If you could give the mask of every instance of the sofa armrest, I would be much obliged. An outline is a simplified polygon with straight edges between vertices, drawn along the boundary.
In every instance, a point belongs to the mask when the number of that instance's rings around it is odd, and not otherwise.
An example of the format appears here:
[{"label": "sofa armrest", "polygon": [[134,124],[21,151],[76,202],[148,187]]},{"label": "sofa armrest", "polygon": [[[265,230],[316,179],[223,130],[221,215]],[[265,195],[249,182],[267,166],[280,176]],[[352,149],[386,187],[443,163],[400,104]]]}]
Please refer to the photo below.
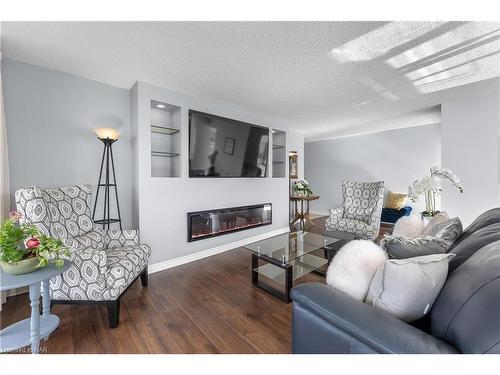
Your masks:
[{"label": "sofa armrest", "polygon": [[325,226],[330,227],[335,224],[338,220],[342,219],[344,210],[342,206],[340,206],[329,210],[329,215],[327,219],[326,218]]},{"label": "sofa armrest", "polygon": [[456,349],[448,344],[422,331],[368,305],[358,301],[339,291],[327,285],[318,283],[306,283],[292,289],[293,310],[292,333],[292,353],[336,353],[341,354],[360,353],[457,353]]},{"label": "sofa armrest", "polygon": [[343,216],[344,208],[341,206],[340,206],[329,210],[329,214],[330,218],[335,219],[341,219]]},{"label": "sofa armrest", "polygon": [[378,206],[374,208],[370,215],[368,224],[373,227],[378,231],[380,225],[382,213],[383,208],[380,206]]},{"label": "sofa armrest", "polygon": [[105,230],[104,233],[104,241],[105,247],[110,249],[120,247],[133,247],[139,245],[139,230]]}]

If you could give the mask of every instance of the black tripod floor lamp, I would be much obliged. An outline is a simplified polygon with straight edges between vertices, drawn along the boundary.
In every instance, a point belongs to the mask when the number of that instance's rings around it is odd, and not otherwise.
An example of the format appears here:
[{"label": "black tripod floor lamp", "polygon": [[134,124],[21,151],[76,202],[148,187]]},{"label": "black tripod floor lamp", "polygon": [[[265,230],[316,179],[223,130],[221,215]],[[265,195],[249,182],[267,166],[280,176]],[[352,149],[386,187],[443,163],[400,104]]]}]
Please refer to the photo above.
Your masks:
[{"label": "black tripod floor lamp", "polygon": [[[110,224],[118,223],[121,231],[122,228],[116,180],[114,162],[112,148],[112,144],[118,140],[119,133],[116,129],[108,128],[98,128],[94,130],[97,136],[104,143],[104,148],[101,162],[95,202],[93,210],[92,219],[95,223],[101,225],[103,229],[110,229]],[[96,210],[99,200],[99,196],[101,189],[105,189],[103,193],[104,197],[103,218],[95,220]],[[110,202],[111,198],[110,193],[110,188],[114,189],[117,212],[117,218],[111,218],[110,213]],[[103,169],[105,170],[104,175],[103,174]]]}]

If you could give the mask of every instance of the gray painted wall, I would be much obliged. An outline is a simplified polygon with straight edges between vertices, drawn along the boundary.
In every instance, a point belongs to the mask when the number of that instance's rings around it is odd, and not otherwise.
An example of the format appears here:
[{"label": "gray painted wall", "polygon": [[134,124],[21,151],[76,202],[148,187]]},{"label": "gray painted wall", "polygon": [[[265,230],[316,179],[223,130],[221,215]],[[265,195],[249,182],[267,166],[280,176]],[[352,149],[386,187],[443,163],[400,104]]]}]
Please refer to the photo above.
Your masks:
[{"label": "gray painted wall", "polygon": [[445,183],[443,187],[443,206],[450,214],[459,216],[466,226],[483,212],[494,207],[500,206],[500,79],[496,78],[453,90],[442,104],[442,161],[444,166],[453,170],[461,179],[464,186],[464,193],[460,194],[450,183]]},{"label": "gray painted wall", "polygon": [[2,62],[2,72],[11,180],[12,204],[15,190],[25,186],[36,185],[44,187],[52,187],[86,183],[96,185],[102,153],[102,144],[96,137],[93,131],[94,127],[110,127],[119,128],[122,134],[119,140],[113,147],[119,193],[120,205],[124,228],[131,228],[131,206],[132,192],[129,91],[72,75],[4,58]]},{"label": "gray painted wall", "polygon": [[[313,192],[321,196],[319,200],[311,203],[311,211],[318,213],[327,213],[329,209],[340,205],[342,201],[341,184],[344,179],[359,181],[385,181],[386,195],[389,190],[397,192],[407,192],[408,185],[416,179],[428,174],[430,167],[441,164],[441,128],[439,124],[387,131],[363,135],[312,142],[305,143],[305,177],[311,185]],[[418,202],[416,208],[421,207],[423,202]]]}]

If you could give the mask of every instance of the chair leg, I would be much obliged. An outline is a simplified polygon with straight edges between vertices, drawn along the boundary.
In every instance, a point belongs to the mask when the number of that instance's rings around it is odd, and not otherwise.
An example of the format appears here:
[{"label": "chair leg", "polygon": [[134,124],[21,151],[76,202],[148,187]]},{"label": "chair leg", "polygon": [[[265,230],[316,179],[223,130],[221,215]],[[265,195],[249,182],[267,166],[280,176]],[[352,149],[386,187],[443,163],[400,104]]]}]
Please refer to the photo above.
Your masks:
[{"label": "chair leg", "polygon": [[107,301],[107,307],[108,317],[110,328],[115,328],[117,327],[119,323],[120,305],[120,298],[116,299],[118,300],[111,301]]},{"label": "chair leg", "polygon": [[142,273],[140,277],[141,277],[141,282],[143,287],[147,287],[148,285],[148,268],[146,267]]}]

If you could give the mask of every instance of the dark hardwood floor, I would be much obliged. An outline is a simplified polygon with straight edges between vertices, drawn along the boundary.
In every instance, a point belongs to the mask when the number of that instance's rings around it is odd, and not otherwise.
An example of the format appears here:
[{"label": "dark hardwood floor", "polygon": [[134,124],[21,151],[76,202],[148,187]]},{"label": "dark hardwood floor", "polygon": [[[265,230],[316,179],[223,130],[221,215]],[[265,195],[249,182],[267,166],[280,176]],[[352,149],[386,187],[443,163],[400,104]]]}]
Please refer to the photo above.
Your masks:
[{"label": "dark hardwood floor", "polygon": [[[149,287],[143,289],[138,280],[122,298],[120,324],[116,329],[109,329],[106,308],[100,305],[55,305],[52,311],[62,319],[59,328],[40,347],[48,353],[289,353],[291,345],[291,304],[286,304],[263,291],[252,286],[250,268],[251,253],[241,247],[224,253],[150,275]],[[9,297],[0,314],[0,326],[4,327],[29,316],[29,298],[25,295]],[[309,274],[295,283],[325,280],[316,274]],[[314,219],[316,224],[311,230],[320,233],[324,227],[324,218]]]}]

